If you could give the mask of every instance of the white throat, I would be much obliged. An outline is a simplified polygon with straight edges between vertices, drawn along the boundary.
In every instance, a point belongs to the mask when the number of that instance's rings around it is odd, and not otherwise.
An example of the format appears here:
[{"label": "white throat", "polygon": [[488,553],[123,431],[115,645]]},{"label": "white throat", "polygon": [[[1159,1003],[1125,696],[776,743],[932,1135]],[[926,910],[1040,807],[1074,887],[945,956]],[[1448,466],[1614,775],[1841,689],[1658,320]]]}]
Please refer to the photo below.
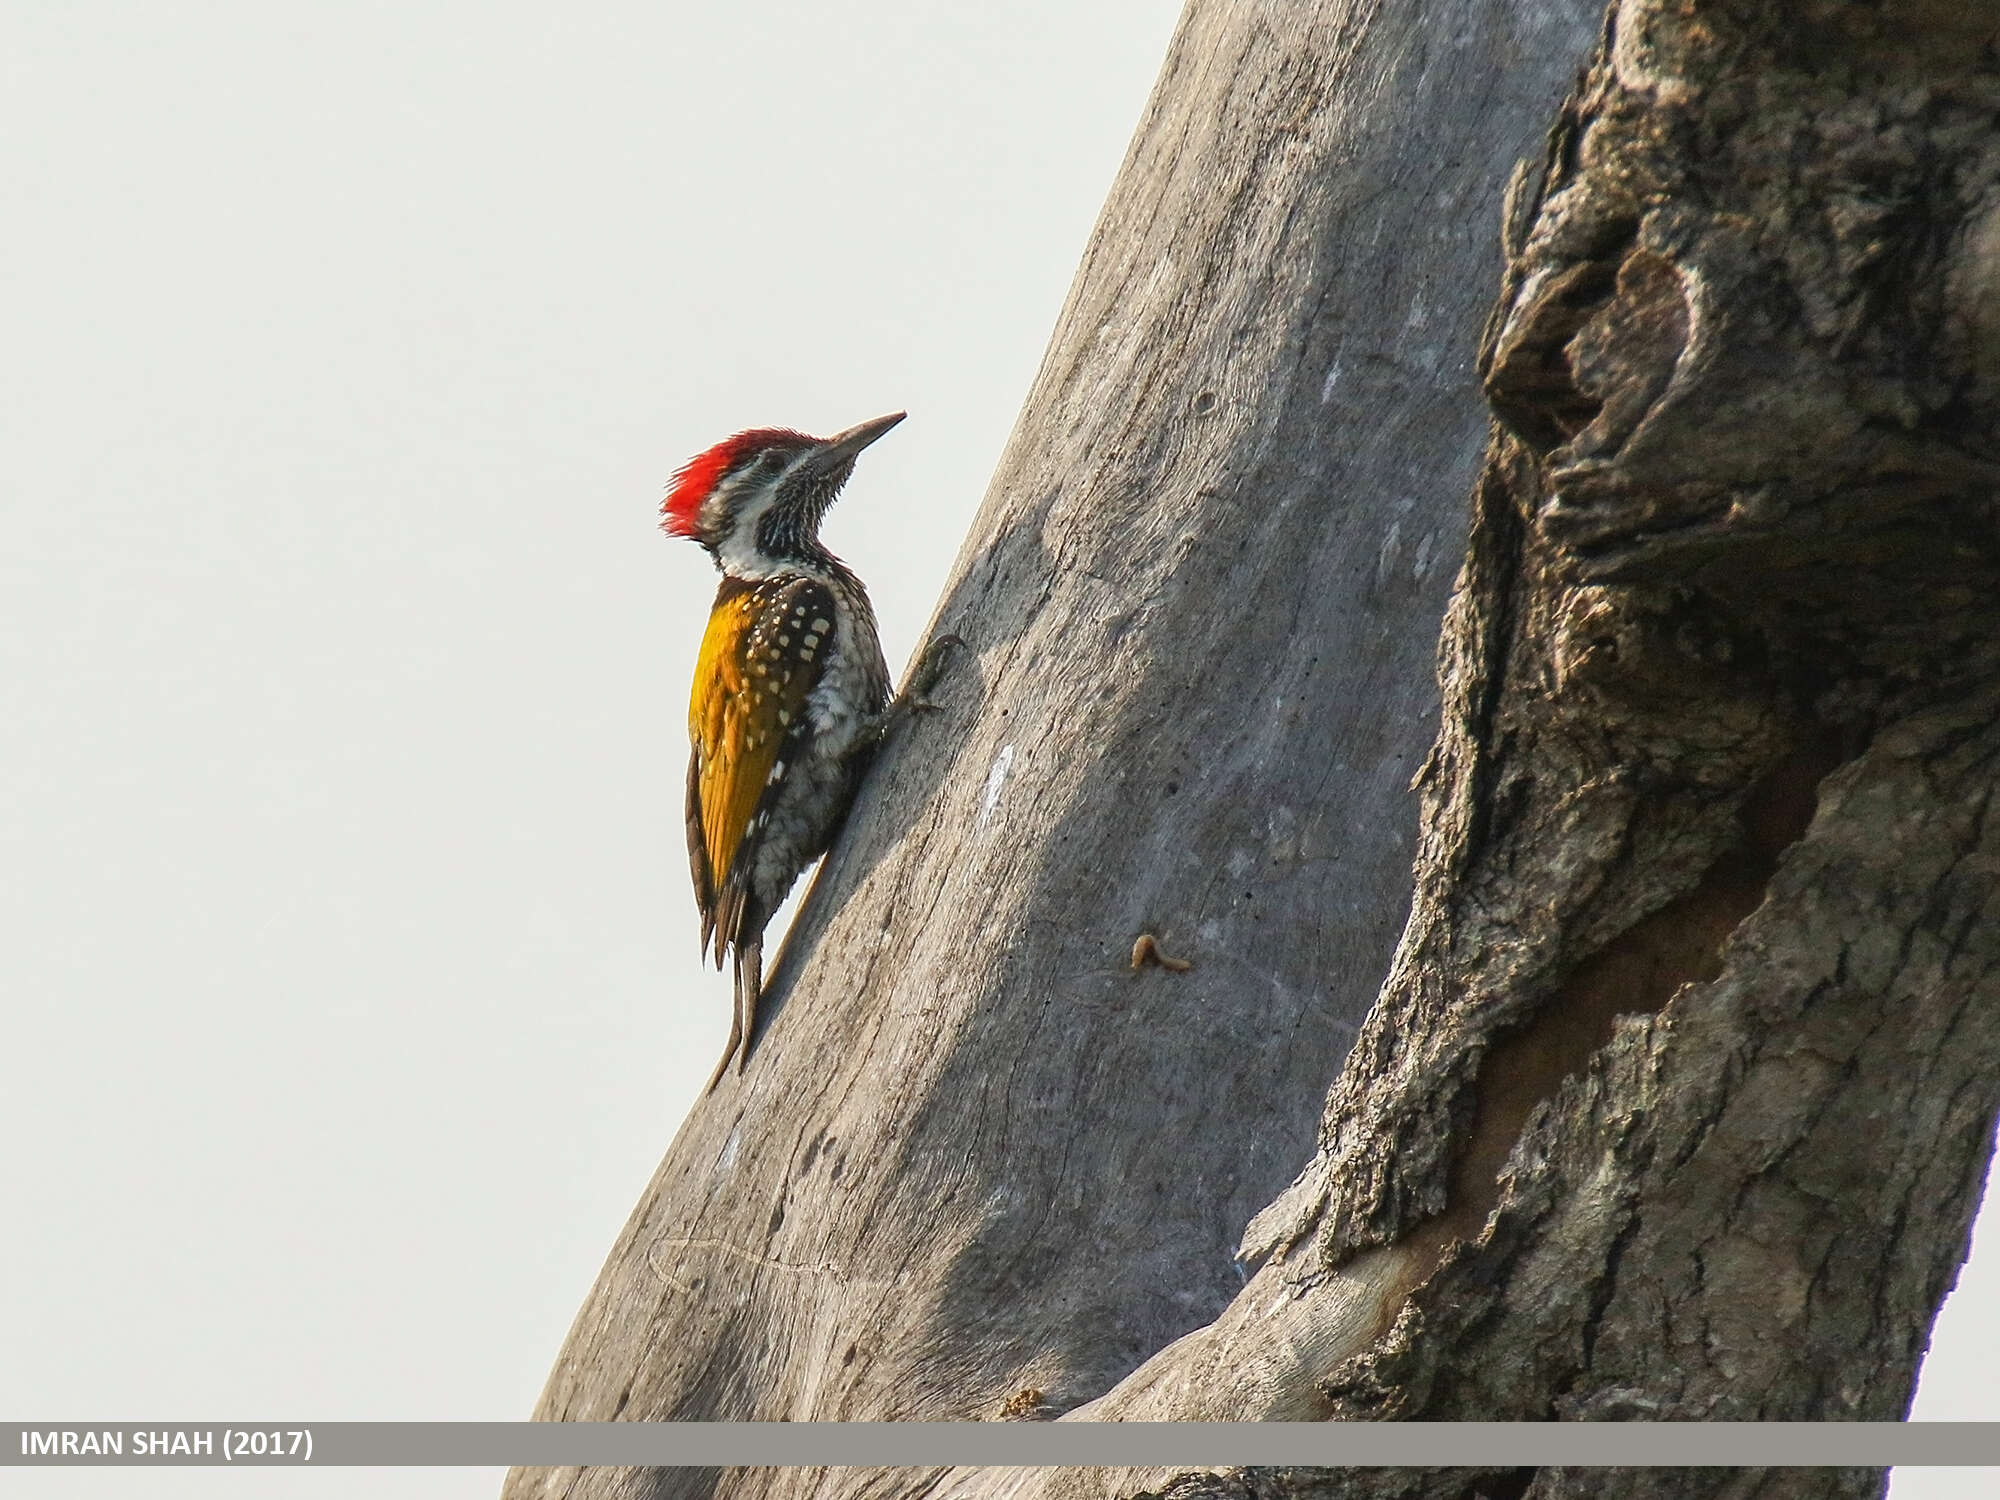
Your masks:
[{"label": "white throat", "polygon": [[[726,573],[748,579],[769,578],[782,572],[815,571],[795,563],[775,563],[761,553],[757,539],[759,525],[774,505],[784,483],[801,463],[815,455],[808,449],[775,475],[746,475],[719,489],[702,504],[704,532],[715,536],[713,554]],[[729,518],[727,528],[721,530],[725,516]]]},{"label": "white throat", "polygon": [[716,558],[725,571],[733,575],[752,579],[772,576],[774,569],[760,555],[756,540],[758,525],[775,501],[777,485],[773,483],[765,486],[761,492],[735,506],[733,521],[728,530],[715,539],[713,548]]}]

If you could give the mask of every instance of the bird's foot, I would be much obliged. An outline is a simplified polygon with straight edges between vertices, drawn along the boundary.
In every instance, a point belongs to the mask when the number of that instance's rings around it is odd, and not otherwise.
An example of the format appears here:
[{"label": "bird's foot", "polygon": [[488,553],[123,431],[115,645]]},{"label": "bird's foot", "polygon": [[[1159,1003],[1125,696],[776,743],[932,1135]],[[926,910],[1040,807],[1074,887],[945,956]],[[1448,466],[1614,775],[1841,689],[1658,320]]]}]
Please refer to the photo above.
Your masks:
[{"label": "bird's foot", "polygon": [[882,715],[879,733],[885,736],[899,724],[916,713],[938,711],[943,707],[926,696],[944,676],[950,655],[966,645],[959,635],[949,633],[935,638],[928,643],[909,675],[905,685]]},{"label": "bird's foot", "polygon": [[924,696],[943,679],[952,653],[965,648],[965,641],[955,633],[946,633],[930,641],[919,658],[901,695],[916,710],[934,710],[941,707]]}]

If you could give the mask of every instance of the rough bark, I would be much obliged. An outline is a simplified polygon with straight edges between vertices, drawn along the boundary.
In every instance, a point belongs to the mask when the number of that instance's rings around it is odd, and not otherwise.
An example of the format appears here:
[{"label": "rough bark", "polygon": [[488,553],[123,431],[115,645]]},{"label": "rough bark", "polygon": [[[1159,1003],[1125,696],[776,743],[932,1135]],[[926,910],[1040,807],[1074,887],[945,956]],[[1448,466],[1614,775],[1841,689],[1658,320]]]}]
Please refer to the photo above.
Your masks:
[{"label": "rough bark", "polygon": [[[1991,16],[1935,7],[1626,1],[1513,208],[1509,264],[1481,363],[1502,427],[1475,492],[1474,532],[1440,652],[1445,722],[1428,767],[1413,914],[1382,997],[1329,1100],[1316,1162],[1252,1227],[1244,1249],[1266,1264],[1228,1312],[1074,1415],[1093,1418],[1894,1419],[1904,1413],[1933,1314],[1961,1260],[2000,1105],[2000,826],[1987,817],[2000,760],[2000,545],[1995,532],[2000,95]],[[950,1493],[1126,1493],[1137,1479],[1137,1475],[955,1476]],[[1458,1496],[1461,1475],[1418,1486],[1356,1471],[1272,1493]],[[1722,1471],[1687,1471],[1618,1493],[1735,1493]],[[1569,1493],[1552,1470],[1520,1493]]]},{"label": "rough bark", "polygon": [[[1936,4],[1626,0],[1508,208],[1501,298],[1477,341],[1480,246],[1504,177],[1593,33],[1577,5],[1325,6],[1288,17],[1193,5],[939,620],[978,649],[978,671],[886,766],[815,902],[749,1083],[690,1119],[580,1318],[540,1416],[958,1417],[1168,1418],[1897,1418],[1934,1314],[1961,1258],[2000,1102],[2000,826],[1985,817],[2000,756],[2000,123],[1991,12]],[[760,1478],[754,1486],[888,1494],[1471,1496],[1872,1494],[1872,1471],[1630,1470],[1609,1489],[1558,1471],[965,1472]],[[1424,773],[1414,906],[1382,991],[1326,1104],[1313,1163],[1249,1228],[1240,1292],[1225,1253],[1332,1070],[1395,916],[1398,755],[1423,708],[1409,635],[1468,482],[1474,521],[1440,649],[1443,722]],[[511,1494],[706,1492],[711,1476],[516,1474]],[[1474,346],[1498,425],[1489,436],[1451,361]],[[1140,930],[1195,968],[1122,972]]]},{"label": "rough bark", "polygon": [[[1601,1500],[1610,1495],[1622,1500],[1869,1500],[1882,1490],[1881,1470],[1846,1468],[1776,1469],[1771,1468],[1548,1468],[1377,1470],[1367,1472],[1368,1494],[1384,1500],[1525,1500]],[[1174,1476],[1157,1494],[1160,1500],[1340,1500],[1356,1491],[1349,1488],[1349,1471],[1269,1468]]]}]

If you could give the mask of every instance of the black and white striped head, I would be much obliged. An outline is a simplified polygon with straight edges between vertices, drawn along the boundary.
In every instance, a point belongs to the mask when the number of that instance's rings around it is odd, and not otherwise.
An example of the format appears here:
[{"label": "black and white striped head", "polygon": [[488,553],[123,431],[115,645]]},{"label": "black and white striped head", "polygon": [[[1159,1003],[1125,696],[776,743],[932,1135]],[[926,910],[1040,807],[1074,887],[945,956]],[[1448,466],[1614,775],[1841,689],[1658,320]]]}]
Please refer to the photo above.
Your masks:
[{"label": "black and white striped head", "polygon": [[826,556],[816,536],[822,519],[852,471],[856,455],[905,418],[900,411],[861,424],[824,439],[786,429],[766,428],[743,431],[701,453],[677,471],[662,507],[662,527],[668,534],[692,538],[706,547],[724,572],[743,577],[765,576],[791,565],[820,561]]}]

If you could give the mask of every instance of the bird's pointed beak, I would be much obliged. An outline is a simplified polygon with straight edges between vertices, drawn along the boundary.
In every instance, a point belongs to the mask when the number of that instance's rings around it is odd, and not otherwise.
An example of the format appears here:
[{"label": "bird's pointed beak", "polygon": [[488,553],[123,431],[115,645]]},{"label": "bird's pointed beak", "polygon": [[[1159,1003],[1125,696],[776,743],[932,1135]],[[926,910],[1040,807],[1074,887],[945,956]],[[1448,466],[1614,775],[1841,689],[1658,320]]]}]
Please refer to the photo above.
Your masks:
[{"label": "bird's pointed beak", "polygon": [[906,413],[896,412],[852,426],[828,439],[818,455],[818,465],[831,468],[849,460],[905,419]]}]

